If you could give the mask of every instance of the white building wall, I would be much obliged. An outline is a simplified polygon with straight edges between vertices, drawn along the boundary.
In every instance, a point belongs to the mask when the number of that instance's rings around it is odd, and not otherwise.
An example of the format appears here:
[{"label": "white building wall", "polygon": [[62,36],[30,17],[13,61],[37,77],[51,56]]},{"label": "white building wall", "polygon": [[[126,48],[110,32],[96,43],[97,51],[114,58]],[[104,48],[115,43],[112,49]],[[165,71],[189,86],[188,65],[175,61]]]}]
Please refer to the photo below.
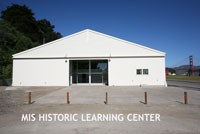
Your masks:
[{"label": "white building wall", "polygon": [[68,86],[69,84],[69,60],[66,61],[65,59],[14,59],[13,62],[13,81],[12,86]]},{"label": "white building wall", "polygon": [[[163,57],[150,58],[146,57],[148,58],[111,58],[109,62],[108,61],[109,67],[109,86],[121,86],[140,85],[161,85],[166,86],[165,69],[165,58]],[[147,75],[137,75],[136,70],[139,69],[147,69],[149,70],[149,74]]]},{"label": "white building wall", "polygon": [[[108,61],[108,74],[109,86],[129,86],[134,85],[132,86],[139,85],[159,85],[166,86],[165,69],[165,58],[163,57],[149,58],[111,58]],[[12,85],[15,86],[69,86],[69,60],[63,59],[13,59],[13,81]],[[149,69],[149,75],[137,75],[136,70],[138,69]]]}]

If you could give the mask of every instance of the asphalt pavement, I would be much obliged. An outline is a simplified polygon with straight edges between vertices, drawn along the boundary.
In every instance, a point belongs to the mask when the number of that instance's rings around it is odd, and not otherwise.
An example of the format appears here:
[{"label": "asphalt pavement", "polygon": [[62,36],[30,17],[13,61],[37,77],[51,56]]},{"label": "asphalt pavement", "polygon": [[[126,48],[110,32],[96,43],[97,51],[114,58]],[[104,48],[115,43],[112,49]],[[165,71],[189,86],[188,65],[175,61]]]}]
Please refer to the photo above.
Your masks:
[{"label": "asphalt pavement", "polygon": [[192,81],[178,80],[167,80],[167,82],[168,86],[179,87],[183,87],[185,89],[192,90],[196,90],[200,91],[200,82],[196,81]]}]

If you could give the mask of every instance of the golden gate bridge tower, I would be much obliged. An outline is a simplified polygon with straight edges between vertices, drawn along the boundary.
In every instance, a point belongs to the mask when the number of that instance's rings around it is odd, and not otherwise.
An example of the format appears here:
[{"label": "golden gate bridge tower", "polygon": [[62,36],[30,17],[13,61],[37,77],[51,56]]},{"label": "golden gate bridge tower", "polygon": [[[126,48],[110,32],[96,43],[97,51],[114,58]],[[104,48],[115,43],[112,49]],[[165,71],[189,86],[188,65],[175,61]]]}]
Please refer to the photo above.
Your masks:
[{"label": "golden gate bridge tower", "polygon": [[[175,75],[180,75],[195,76],[200,76],[200,59],[197,57],[193,55],[189,55],[189,56],[180,61],[174,65],[168,68],[173,70],[170,71],[174,70],[173,73],[174,71]],[[169,70],[167,68],[166,70],[166,74],[169,74]],[[194,63],[195,60],[195,65]]]}]

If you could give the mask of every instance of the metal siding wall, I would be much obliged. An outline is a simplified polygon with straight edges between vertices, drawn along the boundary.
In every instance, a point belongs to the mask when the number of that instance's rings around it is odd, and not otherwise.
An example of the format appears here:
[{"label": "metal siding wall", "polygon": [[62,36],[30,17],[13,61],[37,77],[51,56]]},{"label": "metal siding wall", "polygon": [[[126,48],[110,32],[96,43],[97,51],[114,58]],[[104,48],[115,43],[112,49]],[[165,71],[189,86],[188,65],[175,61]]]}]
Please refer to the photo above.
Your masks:
[{"label": "metal siding wall", "polygon": [[66,59],[24,59],[20,60],[13,60],[13,81],[12,85],[15,86],[68,86],[69,84],[69,61],[68,59],[66,63],[65,60]]},{"label": "metal siding wall", "polygon": [[[160,57],[156,58],[111,58],[111,60],[109,63],[109,85],[112,86],[121,86],[140,85],[160,85],[164,86],[166,85],[165,70],[165,61],[164,57]],[[136,73],[136,69],[149,69],[149,75],[137,75]]]}]

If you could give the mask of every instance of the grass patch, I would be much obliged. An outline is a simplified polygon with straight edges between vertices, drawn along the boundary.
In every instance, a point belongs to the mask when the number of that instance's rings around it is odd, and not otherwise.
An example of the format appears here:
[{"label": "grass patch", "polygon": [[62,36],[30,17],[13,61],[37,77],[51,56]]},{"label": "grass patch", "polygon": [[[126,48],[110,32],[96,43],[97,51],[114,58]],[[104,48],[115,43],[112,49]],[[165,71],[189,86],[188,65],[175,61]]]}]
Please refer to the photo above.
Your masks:
[{"label": "grass patch", "polygon": [[170,79],[183,80],[197,81],[200,81],[200,76],[186,76],[180,75],[176,75],[174,76],[166,76],[166,78],[170,80]]}]

